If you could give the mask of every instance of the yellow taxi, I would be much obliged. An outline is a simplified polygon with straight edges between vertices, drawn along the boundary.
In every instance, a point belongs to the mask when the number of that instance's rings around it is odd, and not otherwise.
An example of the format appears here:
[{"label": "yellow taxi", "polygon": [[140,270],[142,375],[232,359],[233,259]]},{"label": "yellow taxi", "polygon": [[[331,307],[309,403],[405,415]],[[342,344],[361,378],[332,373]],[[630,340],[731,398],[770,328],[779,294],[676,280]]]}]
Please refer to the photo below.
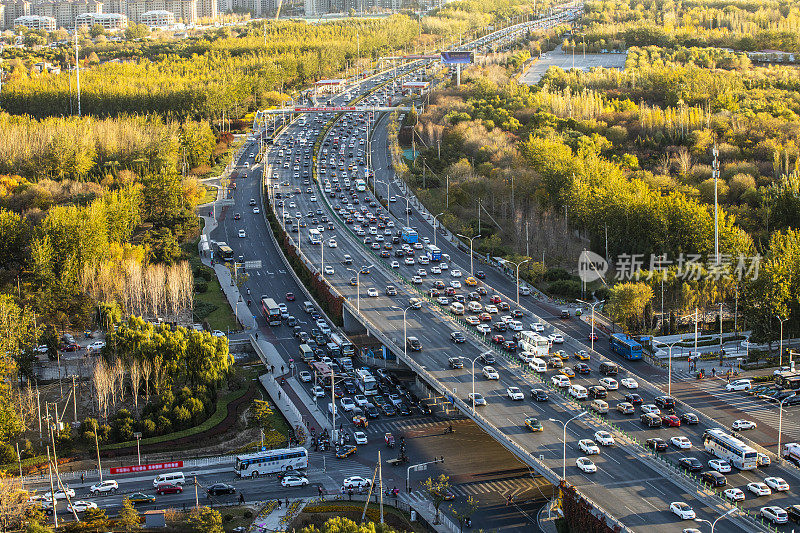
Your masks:
[{"label": "yellow taxi", "polygon": [[576,358],[582,361],[585,361],[590,360],[590,354],[585,350],[580,350],[574,354]]},{"label": "yellow taxi", "polygon": [[474,277],[470,276],[464,279],[465,283],[468,286],[477,286],[478,282],[477,281]]},{"label": "yellow taxi", "polygon": [[560,358],[563,362],[564,361],[569,359],[569,355],[566,351],[562,350],[557,350],[553,355]]},{"label": "yellow taxi", "polygon": [[529,417],[525,419],[525,426],[533,432],[543,431],[543,426],[540,421],[536,418]]},{"label": "yellow taxi", "polygon": [[561,369],[560,368],[559,373],[564,375],[568,377],[569,378],[574,378],[575,376],[575,372],[572,368],[568,367],[565,367]]}]

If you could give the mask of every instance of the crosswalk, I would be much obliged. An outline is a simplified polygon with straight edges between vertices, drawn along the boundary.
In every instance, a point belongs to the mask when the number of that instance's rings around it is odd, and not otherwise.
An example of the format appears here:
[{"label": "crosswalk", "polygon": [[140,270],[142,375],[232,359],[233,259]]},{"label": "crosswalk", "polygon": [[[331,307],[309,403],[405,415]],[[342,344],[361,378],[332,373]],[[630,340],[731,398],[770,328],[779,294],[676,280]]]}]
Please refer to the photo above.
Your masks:
[{"label": "crosswalk", "polygon": [[446,427],[446,423],[441,421],[432,421],[429,419],[401,419],[389,420],[371,421],[364,432],[368,435],[383,436],[386,432],[395,433],[402,433],[416,431],[429,431],[437,427],[441,428]]},{"label": "crosswalk", "polygon": [[[538,486],[533,480],[526,478],[513,478],[501,480],[470,482],[452,485],[449,490],[458,498],[465,498],[471,496],[475,498],[482,497],[495,496],[499,499],[505,499],[511,495],[516,500],[540,497],[540,492]],[[430,496],[423,490],[414,490],[407,495],[409,499],[419,502],[430,501]]]}]

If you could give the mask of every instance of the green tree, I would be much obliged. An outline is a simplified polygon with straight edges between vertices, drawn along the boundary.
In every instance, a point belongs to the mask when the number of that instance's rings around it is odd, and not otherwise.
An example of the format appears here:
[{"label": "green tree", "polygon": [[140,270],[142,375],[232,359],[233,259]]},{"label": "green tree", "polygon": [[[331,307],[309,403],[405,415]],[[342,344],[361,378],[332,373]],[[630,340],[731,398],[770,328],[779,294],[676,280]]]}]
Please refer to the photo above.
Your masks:
[{"label": "green tree", "polygon": [[206,507],[202,507],[192,511],[188,521],[190,528],[197,533],[224,533],[221,514],[217,510]]},{"label": "green tree", "polygon": [[92,38],[96,38],[102,35],[105,35],[106,33],[104,29],[101,25],[97,24],[95,24],[89,29],[89,34]]},{"label": "green tree", "polygon": [[140,517],[139,513],[135,508],[133,502],[127,497],[123,499],[122,506],[117,518],[116,525],[117,527],[121,527],[126,532],[141,529]]},{"label": "green tree", "polygon": [[32,312],[20,308],[10,295],[0,295],[0,443],[7,443],[21,428],[18,411],[15,407],[12,387],[15,382],[18,369],[18,360],[24,357],[29,347],[34,345],[38,336]]},{"label": "green tree", "polygon": [[472,496],[468,496],[462,504],[456,505],[451,505],[450,508],[453,514],[459,522],[459,530],[463,533],[463,529],[466,521],[471,518],[478,508],[478,503]]},{"label": "green tree", "polygon": [[387,525],[370,522],[358,524],[347,518],[341,517],[329,518],[320,528],[313,526],[308,526],[299,531],[302,533],[396,533],[396,530]]},{"label": "green tree", "polygon": [[26,257],[26,250],[28,243],[29,235],[28,226],[19,214],[4,209],[0,209],[0,268],[8,269],[21,267]]},{"label": "green tree", "polygon": [[653,289],[643,282],[627,282],[615,285],[610,288],[609,300],[606,305],[606,309],[611,316],[616,320],[627,325],[634,321],[642,318],[645,307],[653,299]]},{"label": "green tree", "polygon": [[147,36],[150,32],[149,28],[145,24],[130,23],[125,30],[125,39],[130,40],[141,39]]},{"label": "green tree", "polygon": [[450,484],[449,477],[444,474],[440,474],[437,478],[429,477],[422,484],[422,486],[431,498],[436,512],[435,523],[439,523],[439,509],[441,505],[445,500],[450,489]]}]

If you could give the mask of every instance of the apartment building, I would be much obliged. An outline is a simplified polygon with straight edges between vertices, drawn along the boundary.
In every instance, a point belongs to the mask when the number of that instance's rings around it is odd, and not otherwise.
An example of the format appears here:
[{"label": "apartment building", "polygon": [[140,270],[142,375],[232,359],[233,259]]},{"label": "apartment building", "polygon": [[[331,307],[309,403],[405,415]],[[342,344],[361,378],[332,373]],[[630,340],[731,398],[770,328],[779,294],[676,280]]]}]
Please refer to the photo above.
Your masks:
[{"label": "apartment building", "polygon": [[6,2],[0,4],[2,7],[2,18],[0,18],[0,23],[2,23],[2,29],[13,29],[15,20],[21,17],[31,15],[30,2],[26,0],[16,0],[18,1]]},{"label": "apartment building", "polygon": [[75,1],[49,0],[44,2],[38,2],[31,4],[31,12],[35,15],[54,18],[56,21],[56,26],[68,29],[74,28],[78,15],[87,13],[98,14],[103,13],[103,2],[96,0],[79,0]]},{"label": "apartment building", "polygon": [[172,13],[176,22],[180,22],[188,25],[196,23],[198,16],[198,0],[127,0],[127,14],[129,21],[145,24],[142,18],[144,14],[153,11],[166,11]]},{"label": "apartment building", "polygon": [[57,27],[55,18],[51,17],[35,15],[28,15],[16,18],[13,24],[15,28],[18,27],[25,27],[32,30],[41,30],[49,32],[55,31]]},{"label": "apartment building", "polygon": [[104,30],[113,32],[114,31],[124,30],[127,26],[128,22],[127,16],[119,13],[84,13],[76,16],[76,26],[79,28],[90,28],[96,25],[101,26]]},{"label": "apartment building", "polygon": [[165,10],[153,10],[142,14],[140,18],[140,23],[145,25],[152,29],[159,29],[166,30],[174,28],[175,24],[175,17],[173,13]]}]

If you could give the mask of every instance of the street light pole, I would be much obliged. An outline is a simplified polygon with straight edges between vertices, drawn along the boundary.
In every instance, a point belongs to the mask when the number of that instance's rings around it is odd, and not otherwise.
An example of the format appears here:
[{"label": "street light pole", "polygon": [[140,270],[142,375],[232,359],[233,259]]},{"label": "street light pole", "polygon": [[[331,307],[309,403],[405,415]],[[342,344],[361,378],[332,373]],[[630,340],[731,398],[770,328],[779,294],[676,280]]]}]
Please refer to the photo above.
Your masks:
[{"label": "street light pole", "polygon": [[434,245],[436,248],[437,244],[437,232],[436,219],[440,216],[444,214],[444,212],[440,212],[442,213],[439,213],[433,217],[433,223],[434,241]]},{"label": "street light pole", "polygon": [[695,521],[699,523],[706,523],[711,525],[711,533],[713,533],[716,523],[720,520],[728,516],[737,510],[735,508],[730,508],[727,512],[720,516],[712,522],[705,519],[695,518]]},{"label": "street light pole", "polygon": [[567,426],[570,422],[588,414],[588,411],[584,411],[574,416],[565,422],[552,418],[548,419],[552,422],[562,424],[564,429],[563,432],[563,452],[562,475],[562,481],[566,481],[566,436]]},{"label": "street light pole", "polygon": [[350,271],[355,273],[356,275],[356,280],[357,300],[357,313],[360,314],[360,270],[356,270],[351,268],[346,268]]},{"label": "street light pole", "polygon": [[522,264],[529,262],[532,259],[528,258],[516,263],[511,261],[507,261],[516,267],[516,305],[519,306],[519,270]]},{"label": "street light pole", "polygon": [[790,398],[797,396],[797,392],[781,400],[779,408],[779,426],[778,431],[777,450],[776,455],[777,453],[777,460],[780,461],[782,456],[781,451],[782,422],[782,414],[783,406],[784,402]]},{"label": "street light pole", "polygon": [[407,311],[414,306],[409,305],[408,307],[402,308],[398,306],[392,306],[393,309],[401,310],[403,314],[403,341],[404,359],[408,360],[407,359],[407,328],[406,315]]},{"label": "street light pole", "polygon": [[783,342],[783,323],[789,319],[787,318],[782,318],[778,315],[775,316],[780,322],[780,333],[779,356],[779,367],[782,367],[782,358],[783,352],[782,348]]},{"label": "street light pole", "polygon": [[[472,369],[472,397],[471,395],[472,403],[472,407],[473,413],[475,410],[475,363],[477,359],[490,352],[485,352],[471,359]],[[467,357],[459,356],[459,358],[464,359],[471,360]]]},{"label": "street light pole", "polygon": [[671,395],[671,373],[672,353],[672,349],[674,345],[679,343],[683,341],[682,336],[679,340],[669,344],[658,341],[655,341],[656,344],[664,345],[669,347],[668,370],[668,395]]},{"label": "street light pole", "polygon": [[461,234],[456,235],[460,237],[469,240],[470,244],[470,275],[474,277],[473,258],[473,240],[481,237],[481,233],[473,237],[468,237]]},{"label": "street light pole", "polygon": [[591,344],[591,350],[594,351],[594,336],[595,338],[594,325],[595,323],[594,318],[595,306],[601,304],[605,302],[605,299],[597,302],[591,303],[579,299],[575,300],[590,306],[592,315],[591,316],[591,334],[590,338]]}]

